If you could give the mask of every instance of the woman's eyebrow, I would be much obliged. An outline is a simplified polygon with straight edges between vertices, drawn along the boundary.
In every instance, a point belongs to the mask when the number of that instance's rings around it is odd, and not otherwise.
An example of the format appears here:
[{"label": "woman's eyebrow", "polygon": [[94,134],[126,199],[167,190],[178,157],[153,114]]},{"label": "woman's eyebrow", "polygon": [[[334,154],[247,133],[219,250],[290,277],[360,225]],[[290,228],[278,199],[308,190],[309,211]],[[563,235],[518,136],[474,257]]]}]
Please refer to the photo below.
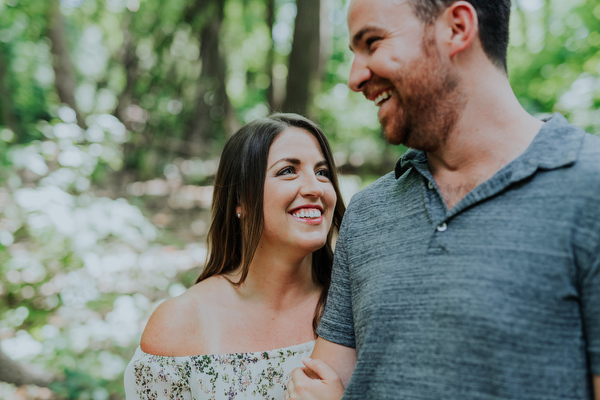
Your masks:
[{"label": "woman's eyebrow", "polygon": [[[269,171],[273,168],[278,164],[282,162],[286,162],[295,165],[300,165],[301,163],[300,159],[294,158],[282,158],[273,163],[268,169]],[[315,164],[315,167],[328,166],[329,166],[327,161],[325,160],[321,160]]]},{"label": "woman's eyebrow", "polygon": [[279,163],[283,162],[287,162],[293,164],[293,165],[297,165],[301,164],[301,161],[299,159],[295,158],[282,158],[273,163],[268,169],[269,170]]}]

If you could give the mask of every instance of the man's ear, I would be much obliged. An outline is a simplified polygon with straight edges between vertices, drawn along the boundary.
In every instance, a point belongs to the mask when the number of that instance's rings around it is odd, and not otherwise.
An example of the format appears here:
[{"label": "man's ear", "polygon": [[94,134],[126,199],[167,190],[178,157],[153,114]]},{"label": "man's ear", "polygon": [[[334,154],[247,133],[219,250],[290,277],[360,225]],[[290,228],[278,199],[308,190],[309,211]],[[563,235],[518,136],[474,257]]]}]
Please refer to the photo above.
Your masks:
[{"label": "man's ear", "polygon": [[451,58],[468,48],[478,35],[478,19],[476,10],[471,4],[465,1],[457,1],[448,7],[443,13],[441,17],[443,21],[449,29],[448,31],[450,35],[446,38],[449,46],[449,54]]}]

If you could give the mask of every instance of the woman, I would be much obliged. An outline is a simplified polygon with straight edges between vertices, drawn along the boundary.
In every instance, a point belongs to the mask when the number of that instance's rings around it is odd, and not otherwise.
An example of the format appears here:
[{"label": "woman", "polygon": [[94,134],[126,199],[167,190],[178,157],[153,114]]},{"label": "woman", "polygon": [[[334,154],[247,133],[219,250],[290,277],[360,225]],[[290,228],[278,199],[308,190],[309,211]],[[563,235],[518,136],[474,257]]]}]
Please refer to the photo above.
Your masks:
[{"label": "woman", "polygon": [[310,120],[293,114],[277,114],[247,124],[230,138],[224,149],[215,181],[211,225],[208,235],[208,261],[196,284],[182,295],[164,302],[154,311],[144,331],[140,345],[125,372],[126,399],[281,399],[292,369],[302,365],[301,358],[310,354],[314,345],[316,327],[322,313],[330,280],[332,258],[332,236],[339,227],[345,209],[340,196],[332,153],[323,132]]}]

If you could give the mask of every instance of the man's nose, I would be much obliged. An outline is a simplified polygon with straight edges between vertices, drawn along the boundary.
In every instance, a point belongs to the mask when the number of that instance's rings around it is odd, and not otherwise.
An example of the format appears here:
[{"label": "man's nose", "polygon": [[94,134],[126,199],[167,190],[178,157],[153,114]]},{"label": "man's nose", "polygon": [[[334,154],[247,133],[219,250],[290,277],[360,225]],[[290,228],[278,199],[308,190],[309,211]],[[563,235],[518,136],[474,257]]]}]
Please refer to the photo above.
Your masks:
[{"label": "man's nose", "polygon": [[368,67],[364,56],[359,55],[355,55],[352,64],[348,85],[349,85],[350,89],[356,92],[362,92],[364,89],[364,85],[372,76],[372,72]]}]

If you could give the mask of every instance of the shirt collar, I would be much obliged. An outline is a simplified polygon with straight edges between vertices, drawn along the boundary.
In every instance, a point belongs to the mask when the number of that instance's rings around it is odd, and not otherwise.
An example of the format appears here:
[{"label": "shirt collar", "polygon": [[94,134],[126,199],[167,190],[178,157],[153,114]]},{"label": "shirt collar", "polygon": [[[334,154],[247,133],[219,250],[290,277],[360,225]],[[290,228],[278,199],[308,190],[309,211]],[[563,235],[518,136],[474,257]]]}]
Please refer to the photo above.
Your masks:
[{"label": "shirt collar", "polygon": [[[581,129],[569,123],[562,115],[555,113],[550,117],[543,120],[545,123],[540,130],[527,150],[514,161],[518,164],[527,164],[527,170],[545,169],[550,170],[574,164],[580,151],[585,132]],[[427,156],[425,152],[420,150],[410,149],[397,162],[395,168],[395,175],[396,179],[403,175],[407,170],[414,166],[427,167]]]}]

